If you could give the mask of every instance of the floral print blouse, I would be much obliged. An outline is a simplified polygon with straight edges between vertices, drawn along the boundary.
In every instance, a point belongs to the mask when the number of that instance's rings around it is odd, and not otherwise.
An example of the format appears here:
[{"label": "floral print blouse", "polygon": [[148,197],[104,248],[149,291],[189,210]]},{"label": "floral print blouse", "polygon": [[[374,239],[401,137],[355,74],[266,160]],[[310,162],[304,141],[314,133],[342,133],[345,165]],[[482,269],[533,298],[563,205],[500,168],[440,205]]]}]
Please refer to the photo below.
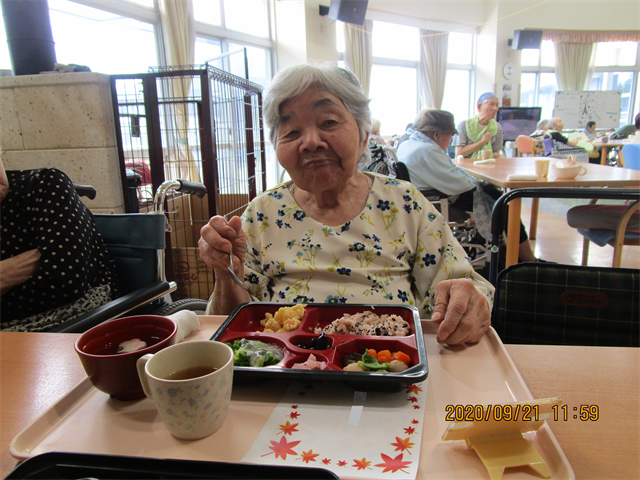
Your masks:
[{"label": "floral print blouse", "polygon": [[243,215],[243,229],[247,239],[247,253],[245,257],[245,282],[254,300],[263,301],[305,303],[334,303],[405,304],[417,306],[423,319],[432,314],[434,289],[438,282],[448,279],[469,278],[492,307],[494,287],[474,271],[463,249],[456,240],[443,218],[425,197],[410,183],[372,173],[364,173],[374,178],[369,195],[361,214],[349,222],[333,227],[317,222],[302,211],[288,189],[290,182],[279,185],[254,199]]}]

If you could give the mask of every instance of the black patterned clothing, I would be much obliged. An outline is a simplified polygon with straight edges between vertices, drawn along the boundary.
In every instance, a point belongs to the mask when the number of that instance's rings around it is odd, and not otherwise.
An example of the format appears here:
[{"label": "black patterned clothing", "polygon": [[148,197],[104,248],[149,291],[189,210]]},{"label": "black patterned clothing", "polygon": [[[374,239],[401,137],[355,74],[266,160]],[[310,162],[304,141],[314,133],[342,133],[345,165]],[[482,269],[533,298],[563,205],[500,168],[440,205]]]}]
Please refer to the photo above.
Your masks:
[{"label": "black patterned clothing", "polygon": [[[77,195],[70,179],[62,172],[53,168],[6,172],[10,185],[8,194],[1,204],[0,246],[2,260],[36,248],[40,251],[40,269],[28,280],[5,293],[0,302],[2,330],[35,331],[44,330],[97,306],[117,296],[117,283],[114,266],[101,236],[96,230],[92,215]],[[49,316],[45,312],[58,310],[57,315]],[[74,306],[76,302],[82,307]]]}]

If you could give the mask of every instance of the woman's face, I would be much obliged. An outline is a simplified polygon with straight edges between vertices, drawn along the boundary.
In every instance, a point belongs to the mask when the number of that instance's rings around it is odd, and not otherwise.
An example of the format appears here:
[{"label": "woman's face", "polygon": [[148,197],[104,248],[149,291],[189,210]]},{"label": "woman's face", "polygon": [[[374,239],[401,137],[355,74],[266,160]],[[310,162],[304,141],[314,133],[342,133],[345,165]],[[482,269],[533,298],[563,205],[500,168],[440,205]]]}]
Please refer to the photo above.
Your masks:
[{"label": "woman's face", "polygon": [[301,189],[312,192],[337,188],[356,172],[356,166],[366,146],[366,138],[361,143],[357,122],[338,97],[323,90],[311,89],[291,100],[285,102],[280,106],[281,120],[277,133],[276,154],[281,165],[286,169],[294,183]]}]

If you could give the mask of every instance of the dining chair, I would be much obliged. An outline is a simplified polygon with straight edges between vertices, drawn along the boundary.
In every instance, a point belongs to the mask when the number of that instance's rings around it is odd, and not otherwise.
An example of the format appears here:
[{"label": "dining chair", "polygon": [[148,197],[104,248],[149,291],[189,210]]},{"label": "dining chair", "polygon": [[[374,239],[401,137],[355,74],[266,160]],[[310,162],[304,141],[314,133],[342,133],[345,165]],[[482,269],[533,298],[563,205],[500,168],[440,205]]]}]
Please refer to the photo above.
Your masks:
[{"label": "dining chair", "polygon": [[624,168],[627,168],[636,170],[640,170],[640,144],[633,144],[625,144],[622,149],[622,153],[624,164]]},{"label": "dining chair", "polygon": [[501,271],[497,279],[491,323],[504,344],[564,345],[628,347],[640,347],[640,312],[638,300],[640,293],[640,272],[635,269],[569,265],[532,262],[515,264]]},{"label": "dining chair", "polygon": [[577,229],[583,237],[582,265],[588,265],[589,245],[591,241],[602,247],[608,244],[614,246],[614,253],[611,267],[620,268],[623,245],[640,245],[640,200],[635,200],[623,205],[596,205],[597,199],[593,199],[589,204],[573,207],[567,211],[567,221],[570,226]]},{"label": "dining chair", "polygon": [[[589,205],[574,207],[567,212],[567,220],[569,225],[577,229],[583,237],[582,265],[588,265],[589,243],[593,242],[602,247],[608,244],[614,246],[614,254],[612,262],[612,267],[620,267],[623,245],[640,245],[640,204],[637,200],[621,205],[596,205],[597,199],[593,199]],[[625,144],[622,150],[625,168],[640,170],[640,145],[634,144]]]},{"label": "dining chair", "polygon": [[528,136],[524,135],[521,135],[516,138],[516,156],[520,157],[524,154],[528,154],[534,157],[535,149],[534,140]]}]

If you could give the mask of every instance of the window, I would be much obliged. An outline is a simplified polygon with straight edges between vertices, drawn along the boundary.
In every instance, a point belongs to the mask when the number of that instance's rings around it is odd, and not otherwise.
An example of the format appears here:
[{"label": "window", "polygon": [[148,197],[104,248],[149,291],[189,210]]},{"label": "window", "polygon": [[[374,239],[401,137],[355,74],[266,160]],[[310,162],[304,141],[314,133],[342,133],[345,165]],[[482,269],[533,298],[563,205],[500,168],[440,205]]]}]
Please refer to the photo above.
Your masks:
[{"label": "window", "polygon": [[620,126],[633,123],[634,115],[639,111],[634,108],[634,97],[637,87],[640,70],[638,63],[638,44],[634,42],[601,42],[594,46],[595,52],[595,67],[590,89],[598,91],[615,90],[621,90]]},{"label": "window", "polygon": [[449,34],[448,47],[448,65],[442,109],[449,111],[454,115],[455,122],[457,123],[468,118],[475,113],[471,98],[471,91],[474,68],[474,36],[470,34],[452,32]]},{"label": "window", "polygon": [[370,90],[372,93],[370,106],[373,117],[381,120],[381,131],[382,135],[400,134],[404,133],[406,125],[414,120],[416,115],[416,68],[380,65],[373,65]]},{"label": "window", "polygon": [[540,73],[522,73],[521,78],[520,106],[538,106],[542,107],[541,115],[543,119],[547,119],[552,118],[555,101],[555,96],[557,89],[557,85],[555,73],[545,72]]},{"label": "window", "polygon": [[[594,70],[589,90],[601,91],[614,90],[622,90],[620,126],[632,123],[635,114],[638,110],[638,78],[640,71],[638,59],[638,46],[636,42],[600,42],[594,46]],[[552,117],[555,99],[555,94],[558,89],[555,73],[555,52],[553,42],[549,41],[543,41],[540,50],[523,50],[521,56],[522,69],[520,102],[521,106],[541,106],[543,119]]]},{"label": "window", "polygon": [[221,25],[221,19],[220,0],[193,0],[194,15],[195,21],[217,26]]},{"label": "window", "polygon": [[[378,21],[374,21],[372,34],[373,52],[373,64],[369,95],[371,99],[370,107],[373,117],[381,120],[381,135],[388,136],[404,133],[407,124],[414,120],[418,109],[417,70],[420,53],[420,33],[419,28]],[[457,121],[468,118],[470,113],[470,92],[473,79],[474,35],[459,33],[450,33],[448,39],[448,70],[442,108],[452,112]],[[344,25],[338,21],[337,32],[337,47],[340,53],[345,51]]]},{"label": "window", "polygon": [[246,0],[242,1],[234,0],[224,0],[224,9],[225,27],[228,29],[264,38],[268,37],[269,33],[269,24],[267,12],[267,5],[265,0]]},{"label": "window", "polygon": [[469,70],[462,70],[448,69],[447,73],[445,89],[442,106],[443,110],[446,110],[452,113],[456,124],[470,117],[470,107],[471,103],[470,96],[471,75]]},{"label": "window", "polygon": [[373,33],[372,37],[373,49],[373,56],[377,57],[397,59],[405,60],[418,61],[420,53],[419,34],[419,29],[385,22],[375,21],[373,24]]},{"label": "window", "polygon": [[[159,64],[156,52],[155,30],[153,24],[65,0],[49,0],[51,26],[56,47],[56,58],[58,63],[87,65],[94,72],[109,74],[120,74],[146,72],[148,68]],[[104,38],[110,39],[105,43]]]},{"label": "window", "polygon": [[558,89],[555,71],[555,48],[552,41],[546,40],[542,42],[540,49],[523,49],[521,55],[521,62],[522,70],[521,79],[520,106],[538,106],[542,107],[541,115],[543,119],[548,119],[552,117],[555,103],[555,94]]}]

